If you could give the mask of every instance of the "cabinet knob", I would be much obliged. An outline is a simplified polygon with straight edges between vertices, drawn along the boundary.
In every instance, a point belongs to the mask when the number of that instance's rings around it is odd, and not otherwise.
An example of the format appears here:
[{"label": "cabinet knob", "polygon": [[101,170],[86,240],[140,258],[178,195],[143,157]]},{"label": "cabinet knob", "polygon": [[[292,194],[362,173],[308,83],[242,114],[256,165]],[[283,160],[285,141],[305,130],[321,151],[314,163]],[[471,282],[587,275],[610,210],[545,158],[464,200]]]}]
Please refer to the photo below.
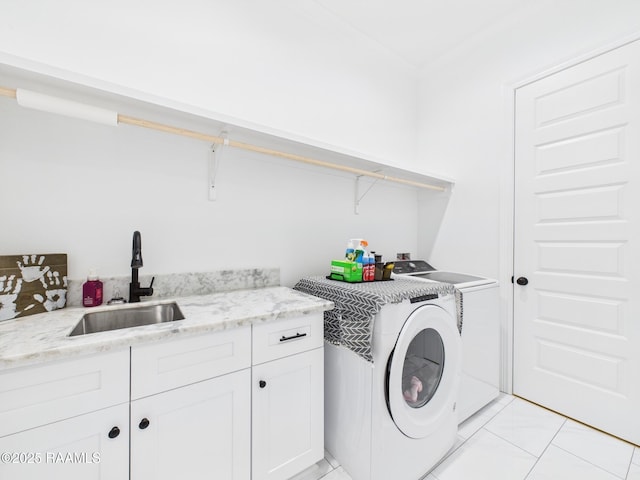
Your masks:
[{"label": "cabinet knob", "polygon": [[261,388],[265,388],[266,386],[266,381],[262,380],[260,380],[259,383],[259,387]]},{"label": "cabinet knob", "polygon": [[516,281],[518,285],[524,286],[528,284],[529,282],[527,278],[525,277],[519,277]]},{"label": "cabinet knob", "polygon": [[109,438],[113,439],[119,436],[120,432],[120,431],[119,427],[115,426],[109,431],[108,436]]},{"label": "cabinet knob", "polygon": [[143,430],[147,428],[150,424],[150,422],[147,418],[144,418],[140,421],[139,425],[139,429]]}]

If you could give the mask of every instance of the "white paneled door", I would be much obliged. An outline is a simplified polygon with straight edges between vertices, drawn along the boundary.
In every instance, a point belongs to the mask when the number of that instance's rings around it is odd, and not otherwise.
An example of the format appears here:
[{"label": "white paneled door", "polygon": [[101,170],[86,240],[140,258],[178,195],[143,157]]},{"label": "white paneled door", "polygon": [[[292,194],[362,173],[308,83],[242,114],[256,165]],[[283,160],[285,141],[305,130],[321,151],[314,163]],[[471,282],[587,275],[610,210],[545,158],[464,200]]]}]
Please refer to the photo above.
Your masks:
[{"label": "white paneled door", "polygon": [[640,445],[640,40],[522,87],[516,91],[514,298],[514,393],[525,398],[634,443]]}]

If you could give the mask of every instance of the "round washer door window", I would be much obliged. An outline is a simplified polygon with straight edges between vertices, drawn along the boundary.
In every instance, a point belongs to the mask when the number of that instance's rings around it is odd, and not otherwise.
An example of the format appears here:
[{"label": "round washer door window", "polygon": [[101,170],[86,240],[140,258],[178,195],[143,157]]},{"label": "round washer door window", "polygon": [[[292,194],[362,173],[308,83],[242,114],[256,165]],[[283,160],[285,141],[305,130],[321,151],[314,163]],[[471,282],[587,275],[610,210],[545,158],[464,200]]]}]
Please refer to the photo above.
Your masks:
[{"label": "round washer door window", "polygon": [[402,375],[402,393],[407,404],[413,408],[421,408],[429,402],[437,390],[444,371],[445,355],[444,344],[441,336],[434,328],[426,328],[418,333],[409,344],[407,353],[404,359]]},{"label": "round washer door window", "polygon": [[454,405],[459,382],[460,362],[460,337],[454,316],[436,305],[425,305],[415,310],[407,319],[400,333],[390,360],[387,393],[390,413],[397,427],[407,436],[413,438],[421,438],[431,434],[439,424],[442,415],[450,415]]}]

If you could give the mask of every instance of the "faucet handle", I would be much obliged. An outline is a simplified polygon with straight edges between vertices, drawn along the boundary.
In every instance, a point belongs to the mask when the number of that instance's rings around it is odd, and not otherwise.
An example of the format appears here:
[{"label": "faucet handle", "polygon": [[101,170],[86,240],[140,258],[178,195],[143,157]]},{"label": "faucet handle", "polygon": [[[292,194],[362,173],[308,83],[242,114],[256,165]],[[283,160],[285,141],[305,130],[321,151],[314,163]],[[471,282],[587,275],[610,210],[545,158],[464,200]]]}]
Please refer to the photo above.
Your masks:
[{"label": "faucet handle", "polygon": [[156,276],[152,277],[151,281],[148,287],[143,289],[145,293],[142,295],[147,296],[152,296],[154,292],[153,288],[154,280],[155,282],[155,277]]}]

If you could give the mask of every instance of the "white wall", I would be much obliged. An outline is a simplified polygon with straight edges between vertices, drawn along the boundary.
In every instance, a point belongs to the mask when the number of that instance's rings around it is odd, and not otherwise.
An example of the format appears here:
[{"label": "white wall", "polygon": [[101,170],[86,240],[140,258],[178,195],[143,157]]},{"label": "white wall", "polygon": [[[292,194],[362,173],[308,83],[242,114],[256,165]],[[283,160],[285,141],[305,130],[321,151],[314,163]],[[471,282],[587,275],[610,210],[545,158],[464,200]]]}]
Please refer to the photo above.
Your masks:
[{"label": "white wall", "polygon": [[[206,271],[238,267],[281,267],[281,284],[292,286],[301,276],[328,273],[331,258],[342,258],[348,238],[363,237],[371,241],[371,248],[392,259],[397,251],[414,251],[417,247],[417,208],[415,189],[378,183],[361,202],[359,215],[353,214],[353,177],[257,154],[249,154],[229,148],[223,152],[217,177],[218,200],[208,201],[207,168],[210,151],[207,143],[133,127],[109,127],[19,107],[13,99],[0,99],[0,255],[31,253],[69,253],[69,278],[82,279],[93,265],[101,276],[130,275],[132,231],[141,230],[144,265],[141,274]],[[364,190],[369,181],[362,180]]]},{"label": "white wall", "polygon": [[[438,267],[487,275],[496,278],[500,275],[500,250],[510,242],[511,232],[501,230],[501,212],[504,208],[501,190],[510,183],[509,164],[512,160],[511,151],[513,85],[558,65],[636,33],[640,33],[640,2],[633,0],[545,0],[531,3],[528,10],[504,18],[501,22],[452,51],[421,71],[420,90],[419,157],[428,160],[430,168],[446,172],[457,180],[436,240],[421,234],[420,255],[430,259]],[[510,265],[502,267],[503,284],[509,289]]]},{"label": "white wall", "polygon": [[409,164],[415,160],[417,107],[417,70],[343,23],[311,0],[185,0],[178,2],[162,2],[147,0],[112,0],[108,2],[89,2],[82,0],[3,0],[0,18],[0,56],[34,62],[204,109],[373,157],[398,166]]},{"label": "white wall", "polygon": [[[102,276],[128,275],[132,231],[142,231],[145,274],[213,270],[237,267],[280,267],[282,284],[291,285],[303,275],[327,273],[330,259],[342,257],[348,237],[368,237],[372,248],[392,259],[397,251],[417,251],[417,195],[414,189],[377,184],[362,202],[359,215],[353,215],[353,177],[230,149],[225,152],[218,176],[218,201],[207,201],[208,144],[127,127],[109,128],[19,108],[12,99],[0,98],[0,203],[3,207],[0,226],[0,254],[63,252],[69,253],[69,277],[79,279],[94,265]],[[262,126],[347,151],[355,151],[403,167],[415,161],[417,113],[417,70],[348,27],[310,0],[185,0],[181,2],[48,0],[3,0],[0,18],[0,58],[17,67],[39,66],[36,70],[141,92]],[[12,83],[0,70],[0,85],[13,88],[23,86]]]}]

